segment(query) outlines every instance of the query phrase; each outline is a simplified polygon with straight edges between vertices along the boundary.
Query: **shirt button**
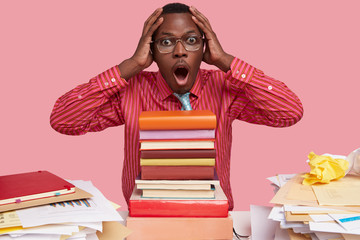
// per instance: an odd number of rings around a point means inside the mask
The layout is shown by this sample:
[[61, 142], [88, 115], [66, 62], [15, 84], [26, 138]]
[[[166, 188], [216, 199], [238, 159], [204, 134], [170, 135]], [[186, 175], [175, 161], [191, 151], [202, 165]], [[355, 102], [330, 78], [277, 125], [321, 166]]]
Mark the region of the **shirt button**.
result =
[[239, 70], [238, 71], [237, 69], [236, 74], [239, 74]]
[[114, 82], [116, 81], [115, 78], [112, 78], [111, 81]]
[[107, 86], [110, 84], [107, 82], [104, 83], [106, 87]]
[[241, 78], [245, 79], [243, 78], [246, 78], [246, 74], [242, 74], [241, 77]]
[[82, 95], [78, 95], [78, 99], [81, 99], [82, 97]]
[[268, 90], [272, 90], [272, 86], [268, 86]]

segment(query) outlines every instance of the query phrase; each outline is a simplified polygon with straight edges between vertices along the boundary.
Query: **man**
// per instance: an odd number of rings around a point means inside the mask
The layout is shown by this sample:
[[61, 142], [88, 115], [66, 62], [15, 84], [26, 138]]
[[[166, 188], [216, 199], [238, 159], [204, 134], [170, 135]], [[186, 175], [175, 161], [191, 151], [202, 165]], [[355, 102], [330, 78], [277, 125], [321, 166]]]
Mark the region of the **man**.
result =
[[[222, 48], [207, 18], [195, 8], [176, 3], [167, 5], [156, 10], [145, 22], [141, 38], [133, 56], [126, 60], [93, 78], [87, 83], [79, 86], [58, 99], [54, 107], [51, 117], [51, 124], [54, 129], [64, 134], [77, 135], [103, 130], [108, 127], [125, 124], [124, 159], [122, 177], [122, 185], [124, 197], [128, 203], [134, 186], [134, 180], [140, 171], [139, 160], [139, 134], [138, 117], [142, 111], [169, 110], [179, 110], [183, 107], [196, 110], [208, 109], [215, 113], [217, 118], [216, 139], [215, 145], [216, 151], [216, 169], [223, 189], [229, 200], [229, 210], [233, 210], [233, 201], [230, 184], [230, 159], [232, 135], [231, 125], [233, 120], [237, 119], [257, 124], [261, 124], [276, 127], [284, 127], [292, 125], [301, 119], [303, 111], [301, 102], [296, 95], [287, 88], [285, 84], [267, 76], [260, 70], [225, 52]], [[220, 70], [203, 70], [199, 68], [202, 61], [217, 67]], [[150, 72], [144, 71], [154, 61], [159, 66], [159, 72]], [[181, 97], [189, 98], [190, 104], [182, 106], [180, 101]]]

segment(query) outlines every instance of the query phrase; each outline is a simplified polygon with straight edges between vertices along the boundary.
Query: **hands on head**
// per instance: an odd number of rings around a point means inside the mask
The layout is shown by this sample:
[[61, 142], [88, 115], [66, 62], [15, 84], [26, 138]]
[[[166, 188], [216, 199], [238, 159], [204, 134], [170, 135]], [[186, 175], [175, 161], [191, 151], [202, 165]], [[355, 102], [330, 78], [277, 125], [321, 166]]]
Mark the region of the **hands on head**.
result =
[[[145, 22], [143, 28], [142, 35], [140, 39], [136, 50], [133, 56], [119, 65], [122, 77], [127, 79], [150, 66], [154, 60], [151, 47], [152, 43], [152, 36], [164, 21], [164, 17], [162, 16], [163, 10], [162, 8], [158, 8], [151, 14]], [[193, 21], [204, 34], [205, 40], [205, 45], [206, 45], [202, 60], [208, 64], [217, 66], [220, 69], [225, 72], [230, 69], [230, 65], [234, 57], [226, 53], [223, 49], [215, 33], [212, 28], [208, 19], [194, 7], [190, 7], [189, 10]]]

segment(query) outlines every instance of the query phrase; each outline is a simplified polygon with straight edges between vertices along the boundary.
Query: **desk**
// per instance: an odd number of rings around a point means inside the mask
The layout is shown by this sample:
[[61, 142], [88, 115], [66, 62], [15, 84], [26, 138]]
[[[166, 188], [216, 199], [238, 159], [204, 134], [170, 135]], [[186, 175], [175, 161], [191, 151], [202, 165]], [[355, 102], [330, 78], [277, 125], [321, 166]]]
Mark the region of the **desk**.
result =
[[[248, 211], [231, 211], [229, 212], [233, 218], [233, 224], [235, 229], [238, 234], [243, 235], [247, 235], [247, 236], [251, 234], [250, 219], [250, 212]], [[128, 212], [126, 211], [119, 211], [119, 213], [122, 217], [125, 220], [121, 222], [123, 225], [126, 225], [126, 219], [128, 215]], [[236, 240], [235, 236], [233, 239]]]

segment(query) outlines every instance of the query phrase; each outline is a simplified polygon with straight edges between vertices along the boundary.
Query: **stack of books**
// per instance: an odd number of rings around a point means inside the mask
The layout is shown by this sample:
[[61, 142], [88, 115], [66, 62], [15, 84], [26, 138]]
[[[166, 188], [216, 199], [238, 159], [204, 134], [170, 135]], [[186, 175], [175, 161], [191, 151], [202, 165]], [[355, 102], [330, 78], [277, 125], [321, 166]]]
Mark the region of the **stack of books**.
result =
[[3, 239], [59, 239], [63, 240], [68, 239], [103, 239], [104, 229], [113, 228], [122, 228], [125, 234], [116, 236], [121, 236], [125, 237], [129, 233], [126, 228], [119, 223], [122, 219], [116, 210], [96, 188], [88, 181], [75, 181], [65, 180], [58, 176], [46, 171], [31, 172], [0, 176], [0, 238]]
[[319, 240], [332, 239], [342, 240], [360, 239], [360, 176], [348, 174], [340, 180], [332, 181], [328, 184], [316, 184], [309, 186], [302, 184], [303, 179], [302, 174], [287, 174], [268, 178], [276, 188], [276, 193], [270, 203], [276, 204], [273, 208], [268, 218], [280, 223], [275, 235], [274, 239], [283, 239], [275, 236], [280, 236], [288, 235], [290, 239], [315, 239]]
[[200, 110], [198, 111], [163, 111], [143, 112], [139, 117], [141, 152], [140, 158], [141, 174], [135, 181], [136, 186], [129, 202], [129, 215], [126, 226], [134, 231], [127, 239], [232, 239], [232, 230], [233, 224], [232, 219], [228, 212], [228, 201], [220, 185], [215, 169], [215, 139], [216, 117], [211, 111]]

